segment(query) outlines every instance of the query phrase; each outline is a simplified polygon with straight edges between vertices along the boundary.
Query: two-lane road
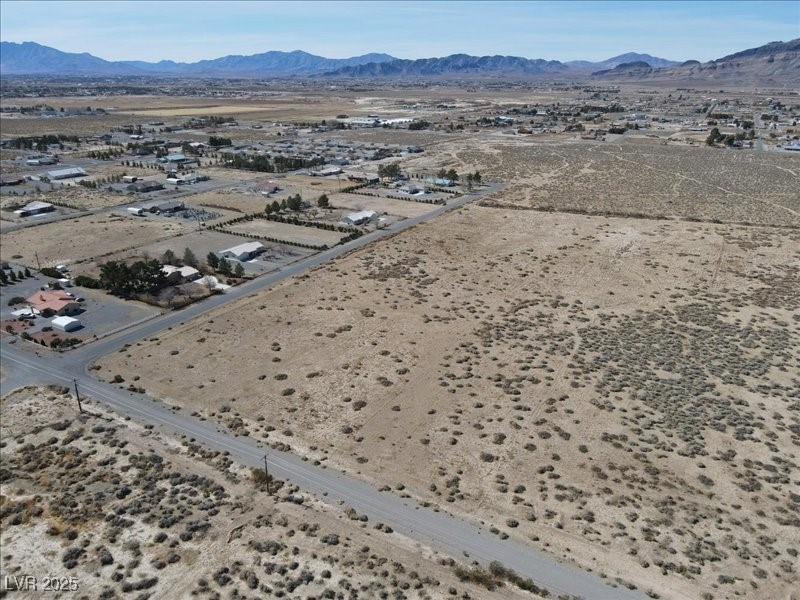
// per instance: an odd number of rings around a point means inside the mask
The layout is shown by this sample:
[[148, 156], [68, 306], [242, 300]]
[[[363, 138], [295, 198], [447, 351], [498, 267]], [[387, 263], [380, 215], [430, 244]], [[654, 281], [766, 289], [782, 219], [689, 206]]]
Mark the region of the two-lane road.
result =
[[94, 360], [127, 344], [131, 344], [240, 298], [271, 286], [375, 241], [431, 219], [446, 211], [503, 188], [498, 184], [489, 184], [481, 190], [457, 199], [422, 216], [399, 222], [349, 243], [306, 258], [271, 274], [259, 278], [179, 311], [169, 313], [129, 328], [80, 348], [52, 356], [37, 356], [19, 340], [12, 345], [7, 337], [2, 343], [2, 362], [5, 378], [0, 384], [0, 391], [4, 394], [22, 385], [38, 383], [51, 383], [69, 386], [76, 377], [84, 394], [107, 405], [118, 413], [161, 428], [166, 433], [189, 438], [211, 449], [229, 452], [232, 458], [245, 465], [260, 467], [268, 450], [271, 473], [288, 481], [334, 505], [345, 503], [374, 521], [385, 523], [401, 534], [459, 560], [497, 561], [555, 593], [579, 595], [589, 600], [621, 600], [644, 598], [642, 594], [621, 588], [613, 588], [598, 577], [571, 566], [563, 564], [525, 544], [510, 539], [502, 540], [477, 524], [416, 505], [413, 501], [379, 491], [362, 481], [302, 460], [291, 454], [267, 449], [255, 439], [240, 436], [167, 406], [158, 400], [94, 380], [87, 370]]
[[[413, 500], [400, 498], [392, 493], [380, 492], [366, 483], [333, 470], [311, 464], [291, 454], [266, 448], [258, 441], [249, 437], [235, 435], [208, 422], [186, 415], [154, 399], [85, 377], [80, 383], [82, 393], [107, 405], [117, 412], [159, 427], [168, 434], [186, 437], [209, 448], [229, 453], [231, 458], [247, 466], [261, 467], [264, 455], [268, 454], [271, 474], [289, 482], [335, 506], [342, 502], [367, 515], [372, 522], [383, 522], [399, 533], [447, 555], [463, 561], [477, 560], [483, 564], [496, 560], [554, 593], [579, 595], [589, 600], [615, 600], [642, 599], [642, 595], [623, 588], [612, 588], [596, 576], [569, 565], [561, 564], [553, 558], [511, 539], [502, 540], [483, 527], [440, 512], [418, 506]], [[40, 382], [71, 386], [75, 373], [49, 361], [45, 362], [26, 351], [12, 346], [5, 346], [2, 360], [6, 366], [29, 374]]]

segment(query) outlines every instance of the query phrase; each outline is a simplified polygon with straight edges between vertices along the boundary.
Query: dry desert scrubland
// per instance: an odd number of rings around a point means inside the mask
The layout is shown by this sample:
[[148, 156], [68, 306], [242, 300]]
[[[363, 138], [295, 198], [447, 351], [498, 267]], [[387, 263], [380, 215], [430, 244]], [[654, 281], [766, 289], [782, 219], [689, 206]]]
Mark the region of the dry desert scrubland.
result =
[[455, 144], [448, 145], [451, 160], [466, 165], [477, 165], [490, 177], [509, 182], [509, 189], [496, 203], [505, 207], [663, 218], [677, 217], [698, 220], [800, 227], [800, 166], [796, 157], [787, 154], [740, 152], [721, 152], [714, 148], [662, 145], [643, 138], [614, 136], [605, 143], [576, 140], [570, 143], [553, 139], [535, 143], [505, 137], [496, 141], [471, 145], [466, 149]]
[[[452, 513], [489, 524], [496, 535], [517, 537], [609, 578], [667, 598], [787, 598], [798, 589], [798, 420], [800, 297], [800, 233], [794, 228], [542, 212], [472, 205], [450, 213], [259, 294], [253, 295], [100, 360], [98, 375], [108, 381], [118, 375], [166, 401], [248, 435], [349, 472]], [[699, 207], [724, 216], [729, 206]]]
[[[90, 415], [78, 415], [69, 391], [55, 386], [16, 390], [1, 400], [3, 477], [0, 511], [3, 574], [8, 578], [39, 575], [39, 593], [5, 591], [3, 596], [98, 598], [341, 598], [345, 597], [486, 598], [524, 598], [526, 594], [514, 586], [498, 583], [494, 591], [458, 579], [451, 561], [430, 556], [386, 526], [368, 521], [344, 509], [335, 510], [284, 485], [271, 497], [262, 484], [254, 485], [250, 473], [218, 452], [209, 453], [188, 442], [166, 439], [149, 428], [119, 420], [85, 398]], [[60, 593], [42, 591], [42, 574], [73, 576], [77, 591]]]

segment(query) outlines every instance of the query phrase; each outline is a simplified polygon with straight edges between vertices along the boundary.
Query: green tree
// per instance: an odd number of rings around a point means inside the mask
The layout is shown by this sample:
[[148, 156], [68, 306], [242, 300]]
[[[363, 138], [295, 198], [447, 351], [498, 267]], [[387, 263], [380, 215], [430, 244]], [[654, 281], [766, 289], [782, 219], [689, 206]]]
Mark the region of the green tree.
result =
[[709, 135], [706, 140], [706, 144], [710, 146], [714, 145], [719, 138], [721, 137], [719, 129], [715, 126], [711, 131]]
[[281, 204], [276, 200], [274, 200], [271, 206], [271, 211], [272, 213], [276, 213], [280, 212], [281, 208]]
[[183, 264], [196, 268], [198, 265], [198, 260], [193, 252], [190, 248], [186, 247], [183, 254]]
[[167, 249], [161, 257], [162, 264], [169, 265], [177, 265], [177, 258], [175, 254], [171, 249]]
[[401, 168], [399, 162], [395, 162], [388, 164], [383, 164], [379, 165], [378, 170], [378, 176], [383, 179], [395, 179], [401, 175]]
[[287, 208], [295, 212], [300, 210], [302, 206], [302, 199], [299, 193], [294, 195], [287, 198]]
[[234, 274], [237, 278], [241, 278], [244, 276], [245, 272], [244, 268], [241, 263], [237, 262], [237, 263], [234, 268]]
[[474, 180], [476, 184], [480, 184], [482, 180], [479, 171], [475, 171], [473, 174], [473, 180]]
[[318, 198], [317, 202], [317, 206], [321, 208], [328, 208], [330, 204], [328, 196], [326, 194], [323, 194]]
[[8, 283], [9, 279], [4, 270], [0, 270], [0, 283], [4, 284], [4, 285]]
[[446, 174], [446, 178], [453, 182], [457, 182], [459, 178], [459, 176], [456, 170], [452, 168], [448, 170]]
[[17, 277], [14, 271], [12, 269], [9, 273], [9, 278], [12, 282], [16, 282], [17, 281]]
[[217, 271], [224, 275], [231, 275], [231, 265], [229, 261], [225, 258], [220, 258], [216, 267]]
[[211, 268], [216, 270], [219, 265], [219, 257], [213, 252], [209, 252], [206, 258], [206, 262]]
[[22, 270], [19, 270], [17, 273], [17, 277], [20, 281], [24, 279], [25, 277], [25, 276]]
[[29, 269], [29, 268], [26, 267], [24, 270], [24, 276], [27, 278], [31, 277], [31, 273]]

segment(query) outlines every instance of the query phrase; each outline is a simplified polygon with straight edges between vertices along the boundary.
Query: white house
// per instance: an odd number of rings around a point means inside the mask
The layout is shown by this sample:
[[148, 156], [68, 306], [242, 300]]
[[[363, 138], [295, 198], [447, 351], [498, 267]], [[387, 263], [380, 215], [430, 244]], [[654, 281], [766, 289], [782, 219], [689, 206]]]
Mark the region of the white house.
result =
[[226, 249], [222, 250], [217, 253], [220, 257], [228, 259], [233, 259], [241, 262], [249, 260], [266, 250], [265, 246], [259, 242], [248, 242]]
[[342, 222], [352, 225], [361, 225], [369, 222], [377, 217], [377, 212], [368, 210], [362, 211], [348, 214], [342, 218]]

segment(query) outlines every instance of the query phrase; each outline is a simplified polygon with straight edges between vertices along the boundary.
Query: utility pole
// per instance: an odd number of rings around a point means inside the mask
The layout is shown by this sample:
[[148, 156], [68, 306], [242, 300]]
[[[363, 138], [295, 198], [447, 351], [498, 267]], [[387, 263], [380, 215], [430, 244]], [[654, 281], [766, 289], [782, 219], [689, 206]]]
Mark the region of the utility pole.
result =
[[80, 396], [79, 394], [77, 380], [73, 379], [75, 390], [76, 398], [80, 414], [81, 413], [83, 413], [83, 409], [82, 409]]
[[268, 470], [267, 458], [267, 454], [265, 454], [263, 458], [264, 458], [264, 468], [265, 472], [266, 480], [267, 491], [270, 496], [271, 494], [271, 488], [269, 475]]
[[37, 270], [41, 271], [41, 267], [38, 255], [38, 252], [35, 251], [35, 257], [37, 264]]

